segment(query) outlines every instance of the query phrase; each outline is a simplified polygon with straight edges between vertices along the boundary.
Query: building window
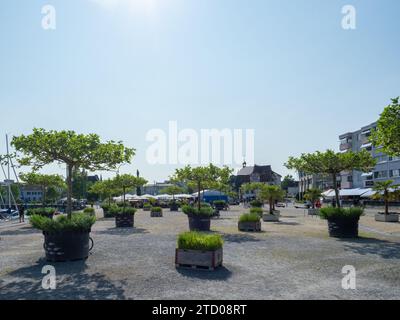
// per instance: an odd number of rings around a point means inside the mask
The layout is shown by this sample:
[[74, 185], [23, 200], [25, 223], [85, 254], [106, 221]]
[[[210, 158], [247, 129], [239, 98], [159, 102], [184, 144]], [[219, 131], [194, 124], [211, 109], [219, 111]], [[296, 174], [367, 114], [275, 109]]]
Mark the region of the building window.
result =
[[400, 170], [398, 169], [394, 170], [391, 170], [389, 171], [390, 175], [390, 177], [400, 177]]
[[376, 171], [378, 172], [374, 172], [374, 178], [377, 179], [387, 178], [387, 171]]
[[[378, 163], [382, 163], [388, 161], [388, 157], [385, 155], [381, 155], [383, 156], [378, 156], [374, 158], [376, 159]], [[390, 159], [389, 157], [389, 161], [393, 161]]]

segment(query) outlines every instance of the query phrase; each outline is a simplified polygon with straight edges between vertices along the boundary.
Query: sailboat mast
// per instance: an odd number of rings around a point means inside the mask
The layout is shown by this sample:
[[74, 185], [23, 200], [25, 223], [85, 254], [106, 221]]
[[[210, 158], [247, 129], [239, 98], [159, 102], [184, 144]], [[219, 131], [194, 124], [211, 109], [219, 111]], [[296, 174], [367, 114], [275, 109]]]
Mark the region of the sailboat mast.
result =
[[11, 182], [10, 175], [10, 158], [9, 149], [8, 138], [8, 134], [6, 134], [6, 142], [7, 160], [7, 177], [8, 183], [7, 181], [8, 187], [8, 207], [10, 211], [11, 209], [11, 185], [10, 180]]

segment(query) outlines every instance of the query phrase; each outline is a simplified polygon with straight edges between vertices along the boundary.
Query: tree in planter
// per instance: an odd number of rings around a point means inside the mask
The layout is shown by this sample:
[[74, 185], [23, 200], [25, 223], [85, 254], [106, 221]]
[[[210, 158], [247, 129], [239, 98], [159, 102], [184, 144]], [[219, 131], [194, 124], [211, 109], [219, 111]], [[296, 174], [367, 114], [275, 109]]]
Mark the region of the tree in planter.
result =
[[175, 195], [178, 194], [182, 193], [184, 192], [184, 188], [180, 187], [176, 185], [172, 185], [172, 186], [167, 187], [161, 190], [160, 193], [161, 194], [165, 194], [172, 195], [173, 199], [174, 203], [175, 201]]
[[398, 198], [399, 196], [399, 190], [397, 190], [400, 186], [400, 185], [397, 185], [393, 184], [394, 180], [387, 180], [389, 181], [385, 181], [375, 182], [373, 189], [376, 192], [373, 197], [376, 199], [381, 199], [384, 201], [385, 207], [385, 215], [389, 215], [389, 202]]
[[143, 178], [128, 174], [124, 174], [122, 175], [118, 175], [112, 180], [115, 187], [121, 189], [123, 193], [123, 205], [125, 209], [126, 191], [128, 189], [132, 189], [143, 186], [148, 182]]
[[56, 162], [65, 164], [67, 168], [67, 209], [68, 217], [71, 218], [72, 208], [72, 176], [74, 169], [81, 168], [89, 171], [106, 170], [111, 170], [116, 169], [118, 165], [130, 162], [135, 153], [135, 149], [127, 148], [120, 142], [111, 141], [104, 143], [101, 142], [99, 136], [95, 134], [78, 134], [73, 131], [59, 131], [40, 129], [34, 128], [32, 134], [13, 137], [11, 144], [15, 147], [16, 150], [23, 153], [24, 157], [19, 160], [21, 165], [26, 165], [33, 166], [34, 171], [39, 169], [51, 163]]
[[312, 205], [312, 209], [315, 209], [315, 202], [319, 200], [321, 198], [322, 194], [321, 190], [320, 190], [316, 188], [311, 188], [313, 189], [309, 189], [304, 196], [305, 200], [306, 200], [310, 201]]
[[217, 167], [210, 163], [209, 166], [199, 167], [193, 168], [189, 165], [181, 169], [177, 169], [174, 176], [173, 175], [172, 180], [182, 182], [194, 189], [198, 192], [198, 211], [202, 210], [201, 209], [201, 192], [217, 183], [222, 181], [225, 173], [225, 168], [221, 169]]
[[339, 209], [340, 207], [340, 201], [337, 177], [343, 171], [356, 170], [366, 172], [370, 171], [375, 165], [376, 161], [367, 150], [363, 150], [356, 153], [352, 152], [340, 153], [336, 153], [330, 149], [325, 152], [318, 152], [307, 154], [303, 154], [298, 158], [290, 157], [288, 161], [285, 165], [288, 169], [292, 169], [309, 174], [320, 174], [332, 177], [335, 194], [336, 204]]
[[263, 200], [267, 200], [269, 204], [269, 213], [273, 215], [275, 208], [275, 201], [279, 200], [283, 198], [285, 194], [283, 190], [278, 186], [272, 185], [262, 185], [258, 195], [259, 199]]
[[108, 201], [108, 205], [111, 206], [111, 203], [112, 197], [117, 195], [121, 193], [122, 191], [123, 190], [117, 188], [112, 180], [108, 179], [108, 180], [99, 181], [95, 183], [90, 187], [89, 191], [90, 193], [98, 195], [101, 199], [102, 201], [107, 199]]
[[372, 130], [370, 140], [374, 145], [376, 147], [382, 147], [382, 151], [387, 154], [391, 156], [400, 156], [400, 105], [399, 103], [400, 97], [396, 97], [398, 98], [392, 99], [392, 103], [385, 108], [378, 121], [376, 130]]
[[20, 173], [20, 179], [28, 185], [39, 186], [41, 187], [43, 195], [42, 200], [44, 207], [46, 202], [47, 198], [48, 191], [52, 188], [61, 188], [59, 189], [65, 188], [65, 181], [61, 176], [57, 175], [51, 175], [41, 174], [33, 172], [28, 173]]

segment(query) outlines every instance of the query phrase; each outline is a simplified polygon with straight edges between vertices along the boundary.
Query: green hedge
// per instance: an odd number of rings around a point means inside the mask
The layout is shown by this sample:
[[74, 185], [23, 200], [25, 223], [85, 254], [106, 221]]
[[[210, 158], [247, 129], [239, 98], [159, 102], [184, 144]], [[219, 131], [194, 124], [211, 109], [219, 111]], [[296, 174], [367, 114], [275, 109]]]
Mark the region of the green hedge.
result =
[[179, 249], [194, 250], [213, 251], [222, 248], [223, 244], [222, 238], [220, 235], [200, 233], [198, 232], [186, 232], [179, 235], [177, 243]]
[[34, 228], [50, 233], [56, 233], [62, 231], [89, 231], [91, 227], [97, 219], [93, 216], [81, 213], [76, 213], [71, 216], [71, 220], [65, 215], [61, 215], [53, 219], [40, 215], [32, 215], [30, 219], [30, 223]]
[[152, 207], [151, 210], [151, 212], [156, 213], [161, 213], [162, 212], [162, 208], [160, 207]]
[[257, 200], [254, 200], [250, 202], [251, 207], [261, 208], [263, 204], [261, 201]]
[[259, 222], [260, 220], [260, 215], [256, 213], [250, 213], [248, 214], [244, 214], [240, 216], [239, 221], [240, 222]]
[[53, 215], [56, 211], [56, 209], [54, 208], [47, 207], [45, 208], [41, 208], [29, 209], [27, 210], [27, 214], [28, 216], [37, 215], [48, 216]]
[[117, 206], [112, 206], [109, 211], [110, 215], [114, 216], [116, 215], [120, 215], [124, 214], [133, 215], [136, 213], [136, 209], [132, 207], [125, 207], [125, 208]]
[[185, 205], [182, 207], [182, 211], [187, 215], [199, 216], [206, 217], [211, 217], [213, 214], [213, 209], [209, 206], [201, 206], [200, 210], [196, 207], [194, 207], [189, 205]]
[[331, 207], [327, 207], [325, 208], [321, 208], [320, 210], [320, 214], [321, 218], [325, 219], [334, 218], [350, 218], [348, 219], [359, 218], [362, 214], [363, 216], [364, 210], [361, 208], [343, 208]]

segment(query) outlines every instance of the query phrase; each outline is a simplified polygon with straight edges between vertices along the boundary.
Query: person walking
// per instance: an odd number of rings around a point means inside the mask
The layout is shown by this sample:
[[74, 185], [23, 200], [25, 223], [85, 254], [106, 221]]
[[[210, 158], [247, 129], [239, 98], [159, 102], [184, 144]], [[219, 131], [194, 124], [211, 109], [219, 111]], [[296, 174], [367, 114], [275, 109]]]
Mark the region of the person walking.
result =
[[25, 222], [24, 220], [25, 210], [24, 206], [21, 204], [18, 209], [19, 213], [19, 221], [20, 223]]

